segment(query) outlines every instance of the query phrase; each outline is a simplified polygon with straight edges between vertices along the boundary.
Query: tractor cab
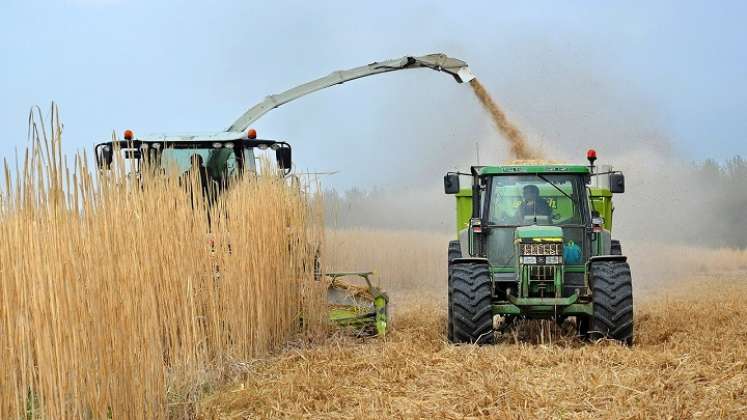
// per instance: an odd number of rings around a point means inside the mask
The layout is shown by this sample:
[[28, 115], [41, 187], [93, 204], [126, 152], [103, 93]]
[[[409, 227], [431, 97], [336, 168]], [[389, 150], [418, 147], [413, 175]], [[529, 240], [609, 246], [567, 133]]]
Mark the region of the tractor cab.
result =
[[[540, 238], [562, 243], [570, 248], [584, 248], [584, 228], [591, 221], [585, 196], [586, 173], [559, 173], [519, 172], [514, 173], [492, 175], [487, 180], [488, 187], [486, 201], [488, 207], [484, 210], [486, 222], [490, 234], [487, 240], [491, 243], [485, 248], [489, 252], [488, 259], [498, 266], [514, 266], [515, 260], [514, 243], [516, 239], [529, 239]], [[581, 264], [580, 253], [575, 253], [570, 263]]]
[[211, 180], [220, 184], [227, 184], [231, 178], [247, 172], [254, 173], [258, 171], [256, 162], [260, 154], [274, 152], [277, 165], [283, 175], [289, 174], [292, 165], [290, 144], [281, 141], [257, 139], [255, 131], [250, 129], [248, 133], [226, 132], [204, 135], [155, 136], [135, 137], [131, 130], [125, 130], [124, 140], [104, 142], [97, 144], [94, 150], [98, 168], [109, 169], [115, 159], [121, 159], [129, 172], [139, 173], [147, 167], [168, 174], [182, 175], [196, 165], [204, 166], [205, 171]]

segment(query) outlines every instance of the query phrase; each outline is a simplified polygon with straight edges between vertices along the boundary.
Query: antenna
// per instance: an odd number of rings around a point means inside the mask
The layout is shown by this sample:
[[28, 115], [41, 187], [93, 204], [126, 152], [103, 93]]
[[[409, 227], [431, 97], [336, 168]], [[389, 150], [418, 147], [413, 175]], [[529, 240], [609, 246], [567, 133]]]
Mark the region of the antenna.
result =
[[311, 172], [307, 172], [301, 173], [301, 175], [310, 176], [330, 175], [334, 175], [340, 172], [339, 170], [333, 170], [331, 171], [327, 171]]
[[479, 145], [479, 141], [477, 141], [475, 142], [476, 152], [476, 156], [477, 166], [480, 166], [480, 154]]

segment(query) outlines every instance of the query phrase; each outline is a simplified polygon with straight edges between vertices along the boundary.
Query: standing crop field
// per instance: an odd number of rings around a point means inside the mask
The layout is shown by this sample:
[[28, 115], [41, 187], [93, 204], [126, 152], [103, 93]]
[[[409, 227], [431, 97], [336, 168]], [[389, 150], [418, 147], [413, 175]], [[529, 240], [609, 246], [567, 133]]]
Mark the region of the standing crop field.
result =
[[193, 416], [193, 400], [228, 374], [236, 363], [275, 350], [301, 330], [301, 312], [307, 329], [321, 328], [321, 295], [313, 279], [313, 257], [320, 240], [319, 222], [301, 191], [288, 187], [281, 178], [246, 176], [212, 206], [209, 227], [205, 200], [190, 195], [177, 179], [168, 176], [126, 174], [120, 161], [109, 174], [89, 168], [83, 155], [68, 162], [61, 152], [61, 125], [54, 110], [51, 130], [31, 121], [31, 145], [16, 169], [5, 165], [5, 182], [0, 200], [0, 358], [0, 418], [180, 418]]

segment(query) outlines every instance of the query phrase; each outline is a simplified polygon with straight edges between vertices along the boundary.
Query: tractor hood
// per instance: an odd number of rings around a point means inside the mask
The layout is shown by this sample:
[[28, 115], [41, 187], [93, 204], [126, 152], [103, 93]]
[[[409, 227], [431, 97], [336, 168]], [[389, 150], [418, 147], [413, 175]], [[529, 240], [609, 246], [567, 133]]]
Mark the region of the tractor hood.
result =
[[516, 228], [515, 233], [515, 237], [517, 241], [524, 242], [532, 241], [535, 242], [561, 242], [563, 239], [563, 232], [561, 227], [553, 226], [547, 226], [531, 225], [529, 226], [521, 226]]

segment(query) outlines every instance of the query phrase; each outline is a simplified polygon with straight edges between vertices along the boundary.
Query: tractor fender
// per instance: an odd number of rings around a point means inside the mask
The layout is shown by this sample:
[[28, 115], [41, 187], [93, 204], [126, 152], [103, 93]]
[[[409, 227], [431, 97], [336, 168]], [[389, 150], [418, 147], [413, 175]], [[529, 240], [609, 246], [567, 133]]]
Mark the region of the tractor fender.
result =
[[597, 256], [593, 256], [588, 259], [588, 264], [592, 264], [593, 262], [600, 261], [613, 261], [626, 262], [627, 260], [627, 256], [621, 255], [601, 255]]
[[458, 238], [460, 245], [461, 251], [461, 255], [466, 256], [470, 255], [469, 252], [469, 245], [468, 247], [469, 240], [469, 233], [467, 228], [460, 230], [458, 234]]
[[598, 256], [593, 256], [588, 259], [586, 263], [586, 273], [584, 279], [585, 286], [589, 291], [590, 285], [590, 277], [591, 267], [594, 262], [612, 261], [623, 262], [627, 262], [627, 256], [621, 255], [600, 255]]
[[489, 264], [488, 260], [487, 258], [473, 257], [465, 257], [461, 258], [456, 258], [450, 261], [450, 264], [465, 263], [474, 263]]

